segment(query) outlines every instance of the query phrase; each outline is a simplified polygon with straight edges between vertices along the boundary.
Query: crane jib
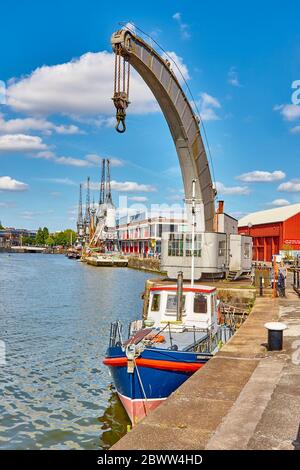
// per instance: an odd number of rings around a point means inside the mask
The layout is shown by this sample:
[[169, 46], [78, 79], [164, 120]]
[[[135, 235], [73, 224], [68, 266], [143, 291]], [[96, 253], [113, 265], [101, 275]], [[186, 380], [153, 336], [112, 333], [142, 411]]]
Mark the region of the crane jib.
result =
[[216, 192], [213, 186], [210, 170], [205, 149], [199, 127], [199, 119], [195, 114], [192, 107], [171, 67], [170, 61], [162, 57], [148, 44], [142, 39], [126, 29], [122, 29], [113, 34], [111, 41], [115, 56], [115, 72], [113, 101], [116, 108], [117, 123], [116, 128], [118, 132], [124, 132], [126, 128], [125, 123], [126, 111], [129, 104], [129, 92], [130, 66], [133, 66], [149, 87], [154, 95], [168, 123], [176, 149], [181, 169], [187, 206], [187, 214], [190, 221], [192, 217], [192, 183], [195, 179], [196, 217], [196, 230], [200, 232], [214, 232], [214, 224], [215, 206], [214, 201]]

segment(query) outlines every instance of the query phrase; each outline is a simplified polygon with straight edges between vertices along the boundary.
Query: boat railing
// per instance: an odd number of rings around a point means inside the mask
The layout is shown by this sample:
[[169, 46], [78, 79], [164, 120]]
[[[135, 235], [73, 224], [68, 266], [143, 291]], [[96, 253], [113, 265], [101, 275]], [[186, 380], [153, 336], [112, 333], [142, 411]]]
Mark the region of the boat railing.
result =
[[118, 346], [123, 344], [123, 340], [122, 333], [123, 327], [120, 321], [114, 321], [116, 322], [112, 322], [110, 328], [110, 334], [109, 347], [113, 347]]

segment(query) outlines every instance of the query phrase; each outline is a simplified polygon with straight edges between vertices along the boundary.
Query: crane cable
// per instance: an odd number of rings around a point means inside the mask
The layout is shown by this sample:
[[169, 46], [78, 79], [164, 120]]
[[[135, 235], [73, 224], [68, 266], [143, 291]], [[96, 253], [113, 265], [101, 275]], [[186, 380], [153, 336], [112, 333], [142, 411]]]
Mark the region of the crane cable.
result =
[[211, 151], [207, 135], [206, 130], [199, 108], [195, 99], [192, 92], [191, 88], [188, 83], [180, 68], [174, 59], [153, 37], [144, 31], [134, 23], [134, 28], [128, 26], [133, 24], [132, 22], [119, 22], [119, 23], [124, 29], [124, 27], [132, 33], [136, 34], [135, 29], [142, 33], [152, 41], [165, 55], [174, 65], [178, 71], [190, 95], [192, 102], [197, 113], [197, 117], [199, 118], [199, 123], [203, 130], [204, 137], [209, 158], [211, 164], [212, 176], [215, 191], [216, 193], [216, 181], [213, 160]]
[[[115, 50], [115, 63], [114, 86], [114, 94], [112, 99], [116, 108], [116, 116], [117, 122], [115, 127], [118, 133], [124, 133], [126, 129], [125, 121], [126, 113], [126, 109], [129, 104], [129, 93], [130, 71], [130, 65], [126, 57], [123, 56], [123, 62], [122, 59], [121, 45], [116, 45]], [[126, 63], [127, 65], [127, 77], [126, 74]]]

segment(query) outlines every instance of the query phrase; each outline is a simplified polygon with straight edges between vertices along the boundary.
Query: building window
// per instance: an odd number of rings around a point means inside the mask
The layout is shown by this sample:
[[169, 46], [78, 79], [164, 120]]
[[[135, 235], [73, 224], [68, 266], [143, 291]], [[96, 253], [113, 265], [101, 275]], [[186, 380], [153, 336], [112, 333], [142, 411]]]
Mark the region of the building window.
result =
[[203, 313], [203, 314], [207, 313], [207, 298], [205, 295], [197, 293], [195, 293], [194, 298], [194, 313]]
[[158, 312], [160, 308], [160, 294], [153, 294], [152, 299], [151, 307], [151, 311], [156, 312]]
[[219, 256], [223, 256], [223, 258], [226, 254], [226, 242], [224, 239], [223, 241], [219, 241], [218, 250], [218, 254]]
[[[194, 256], [197, 257], [201, 257], [201, 252], [202, 236], [198, 234], [197, 233], [194, 237]], [[192, 256], [192, 235], [190, 234], [186, 234], [185, 243], [185, 252], [186, 256]]]
[[160, 239], [162, 236], [162, 224], [158, 224], [158, 235], [157, 235]]
[[177, 234], [171, 234], [169, 235], [168, 246], [168, 256], [183, 256], [183, 235]]
[[244, 248], [244, 257], [248, 259], [250, 258], [250, 243], [245, 243]]
[[[177, 294], [170, 294], [167, 296], [167, 300], [166, 311], [171, 312], [176, 312], [177, 310]], [[184, 296], [183, 294], [182, 303], [183, 310], [185, 310], [185, 294]]]

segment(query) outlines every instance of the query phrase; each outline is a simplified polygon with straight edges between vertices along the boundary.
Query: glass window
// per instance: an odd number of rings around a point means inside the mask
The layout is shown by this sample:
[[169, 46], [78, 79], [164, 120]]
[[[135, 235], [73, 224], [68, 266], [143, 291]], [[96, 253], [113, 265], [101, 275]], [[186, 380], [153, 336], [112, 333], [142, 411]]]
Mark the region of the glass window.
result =
[[[201, 250], [202, 236], [198, 234], [197, 233], [194, 237], [194, 256], [197, 257], [201, 257]], [[186, 256], [191, 256], [192, 254], [192, 235], [190, 234], [186, 234], [185, 243], [185, 252]]]
[[168, 256], [183, 256], [183, 235], [179, 234], [171, 234], [169, 235], [168, 244]]
[[207, 297], [204, 295], [200, 293], [195, 293], [194, 298], [194, 313], [207, 313]]
[[225, 256], [226, 254], [226, 242], [224, 239], [223, 241], [219, 241], [218, 251], [218, 255], [221, 256]]
[[244, 257], [246, 258], [250, 258], [250, 243], [245, 243], [244, 248]]
[[[177, 310], [177, 294], [170, 294], [167, 296], [167, 300], [166, 311], [171, 312], [176, 312]], [[185, 308], [185, 295], [183, 295], [182, 304], [183, 302], [183, 311]]]
[[153, 294], [152, 299], [151, 307], [151, 311], [155, 312], [159, 311], [160, 307], [160, 294]]

